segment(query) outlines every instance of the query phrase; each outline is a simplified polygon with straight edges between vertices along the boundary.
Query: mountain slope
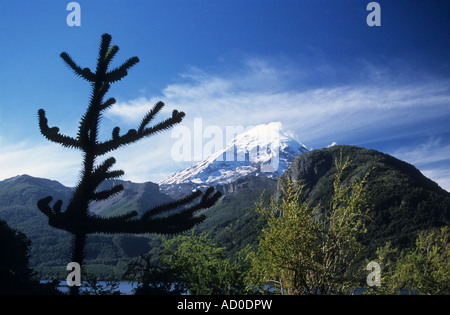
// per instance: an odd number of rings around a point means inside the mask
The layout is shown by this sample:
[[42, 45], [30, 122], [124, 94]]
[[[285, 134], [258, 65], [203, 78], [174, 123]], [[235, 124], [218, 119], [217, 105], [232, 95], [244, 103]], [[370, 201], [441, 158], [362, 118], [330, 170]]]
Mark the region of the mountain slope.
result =
[[[386, 154], [376, 151], [353, 146], [336, 146], [326, 149], [314, 150], [298, 156], [293, 160], [290, 169], [282, 176], [293, 181], [302, 181], [306, 185], [303, 191], [305, 197], [312, 204], [328, 205], [333, 191], [333, 182], [336, 171], [334, 161], [342, 154], [343, 158], [349, 157], [352, 162], [345, 172], [343, 184], [348, 184], [352, 181], [360, 178], [370, 171], [366, 187], [371, 208], [370, 212], [373, 221], [368, 224], [368, 231], [365, 237], [365, 244], [373, 249], [382, 245], [387, 241], [393, 242], [395, 246], [406, 247], [411, 245], [418, 231], [431, 228], [450, 224], [450, 193], [441, 188], [437, 184], [426, 177], [412, 165]], [[276, 197], [281, 197], [281, 185], [279, 180]]]
[[[69, 261], [72, 239], [69, 233], [50, 227], [47, 221], [47, 217], [40, 212], [37, 207], [38, 200], [50, 195], [56, 200], [63, 199], [63, 211], [73, 192], [73, 188], [67, 187], [56, 181], [24, 175], [0, 181], [0, 219], [4, 219], [11, 227], [25, 233], [32, 243], [30, 253], [30, 267], [44, 274], [58, 274], [62, 276], [66, 274], [65, 267]], [[87, 268], [95, 268], [96, 273], [105, 274], [111, 276], [116, 272], [117, 266], [126, 266], [130, 259], [148, 252], [152, 247], [153, 236], [101, 235], [88, 235], [87, 256]], [[100, 203], [93, 203], [90, 211], [103, 216], [115, 215], [134, 210], [139, 212], [172, 199], [160, 192], [157, 184], [149, 183], [139, 184], [115, 180], [102, 183], [100, 189], [106, 189], [110, 186], [120, 183], [125, 186], [125, 190], [116, 196]], [[122, 270], [116, 274], [121, 276]]]
[[[348, 156], [352, 162], [344, 174], [343, 184], [347, 184], [370, 171], [367, 187], [373, 220], [367, 225], [368, 231], [363, 240], [367, 248], [367, 253], [373, 253], [376, 247], [384, 245], [386, 241], [391, 241], [395, 246], [406, 247], [410, 245], [418, 231], [434, 227], [450, 224], [450, 193], [442, 189], [434, 182], [424, 176], [413, 166], [381, 152], [352, 146], [336, 146], [326, 149], [315, 150], [297, 155], [281, 178], [287, 177], [292, 180], [301, 180], [305, 182], [304, 196], [313, 204], [320, 202], [323, 206], [327, 205], [333, 191], [334, 161], [341, 153], [344, 158]], [[71, 196], [72, 188], [65, 187], [57, 182], [28, 176], [18, 176], [0, 182], [0, 218], [6, 220], [10, 226], [23, 232], [32, 240], [30, 266], [41, 272], [66, 276], [65, 267], [70, 256], [71, 238], [69, 234], [49, 227], [45, 216], [37, 210], [36, 202], [49, 194], [66, 201]], [[281, 194], [279, 181], [263, 176], [251, 175], [217, 187], [226, 192], [225, 197], [213, 207], [204, 211], [206, 218], [205, 222], [196, 227], [195, 231], [206, 232], [215, 240], [234, 254], [247, 244], [256, 244], [261, 225], [257, 215], [253, 212], [254, 204], [260, 200], [261, 193], [265, 190], [265, 196], [269, 196], [273, 193], [277, 199]], [[124, 267], [131, 259], [155, 249], [159, 243], [159, 238], [155, 236], [142, 237], [119, 235], [113, 236], [93, 235], [88, 238], [87, 261], [90, 271], [100, 275], [121, 275]], [[121, 182], [125, 187], [123, 194], [105, 208], [93, 206], [91, 210], [103, 215], [114, 215], [124, 211], [149, 207], [149, 198], [155, 195], [157, 186], [151, 183], [139, 184], [128, 182]], [[103, 185], [115, 184], [110, 182]]]
[[8, 221], [8, 223], [21, 230], [30, 225], [28, 220], [39, 217], [43, 223], [44, 217], [37, 208], [37, 203], [40, 199], [50, 195], [54, 196], [56, 200], [61, 199], [66, 204], [73, 192], [72, 188], [66, 187], [58, 182], [42, 178], [37, 178], [26, 175], [20, 175], [6, 180], [0, 181], [0, 214], [2, 218]]
[[151, 207], [157, 205], [173, 201], [173, 199], [161, 192], [158, 185], [152, 182], [140, 183], [134, 183], [130, 181], [114, 180], [108, 180], [101, 184], [98, 190], [106, 190], [119, 184], [124, 185], [124, 190], [116, 195], [106, 200], [99, 202], [93, 202], [90, 206], [90, 211], [98, 215], [105, 216], [111, 216], [120, 215], [132, 210], [137, 210], [140, 214], [147, 210]]
[[225, 185], [234, 182], [239, 179], [250, 176], [261, 176], [269, 178], [276, 179], [287, 170], [293, 158], [298, 155], [308, 151], [305, 146], [291, 138], [281, 131], [281, 124], [277, 123], [261, 124], [240, 134], [224, 147], [203, 160], [182, 171], [176, 173], [158, 183], [165, 192], [183, 191], [184, 193], [190, 190], [200, 187], [221, 185]]

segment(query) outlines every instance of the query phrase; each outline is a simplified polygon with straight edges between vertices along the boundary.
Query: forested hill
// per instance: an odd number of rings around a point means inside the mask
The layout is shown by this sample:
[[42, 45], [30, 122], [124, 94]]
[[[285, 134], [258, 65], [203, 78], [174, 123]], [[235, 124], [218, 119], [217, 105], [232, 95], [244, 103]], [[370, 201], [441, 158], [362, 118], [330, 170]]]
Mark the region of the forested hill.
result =
[[[352, 146], [335, 146], [330, 148], [315, 150], [296, 156], [281, 180], [286, 177], [292, 180], [302, 180], [306, 186], [303, 191], [305, 197], [312, 204], [320, 203], [325, 210], [333, 191], [333, 182], [336, 171], [334, 161], [342, 154], [343, 159], [347, 157], [352, 161], [343, 174], [343, 184], [347, 185], [353, 180], [362, 178], [370, 170], [366, 186], [372, 221], [367, 224], [368, 231], [363, 240], [367, 254], [374, 253], [375, 249], [390, 240], [395, 247], [403, 248], [412, 246], [418, 231], [450, 224], [450, 194], [422, 174], [413, 166], [381, 152]], [[55, 181], [23, 175], [0, 182], [0, 219], [6, 220], [10, 226], [24, 233], [32, 242], [30, 253], [30, 266], [45, 274], [64, 273], [70, 254], [71, 237], [68, 233], [51, 228], [47, 223], [47, 219], [36, 207], [37, 200], [52, 195], [66, 204], [73, 192], [72, 188], [66, 187]], [[228, 194], [214, 206], [204, 212], [206, 220], [195, 228], [197, 233], [205, 232], [216, 242], [227, 249], [227, 253], [232, 255], [248, 244], [256, 245], [262, 222], [254, 211], [255, 203], [260, 201], [262, 191], [269, 198], [274, 192], [275, 198], [280, 196], [280, 181], [275, 189], [276, 181], [270, 182], [255, 178], [247, 178], [231, 184], [224, 188]], [[87, 250], [87, 262], [93, 272], [107, 275], [114, 273], [120, 276], [128, 262], [142, 254], [156, 250], [160, 243], [159, 236], [153, 235], [139, 237], [124, 235], [111, 236], [103, 235], [92, 235], [89, 239]], [[155, 183], [137, 184], [122, 181], [126, 188], [122, 195], [110, 199], [103, 209], [93, 206], [91, 210], [101, 215], [113, 215], [135, 209], [139, 211], [153, 202], [159, 203], [171, 199], [159, 192]]]
[[[49, 195], [53, 196], [54, 201], [61, 199], [65, 208], [73, 193], [73, 188], [67, 187], [56, 181], [43, 178], [38, 178], [27, 175], [20, 175], [0, 182], [0, 219], [6, 221], [9, 226], [25, 234], [31, 242], [30, 253], [30, 266], [36, 270], [48, 274], [54, 269], [61, 274], [65, 274], [65, 267], [70, 259], [70, 250], [72, 242], [72, 238], [70, 234], [64, 231], [58, 230], [48, 225], [48, 219], [37, 209], [37, 201]], [[90, 235], [87, 250], [88, 265], [98, 266], [92, 271], [107, 274], [112, 274], [117, 265], [126, 266], [129, 260], [147, 252], [153, 247], [148, 244], [153, 238], [144, 236], [120, 235], [112, 236], [111, 235]], [[125, 190], [119, 194], [105, 201], [91, 204], [91, 211], [96, 214], [104, 216], [115, 215], [134, 210], [141, 212], [149, 207], [173, 200], [164, 194], [160, 193], [157, 185], [151, 182], [140, 184], [123, 181], [106, 181], [100, 189], [105, 189], [118, 182], [124, 186]]]
[[[350, 166], [345, 170], [343, 184], [347, 184], [356, 179], [361, 179], [366, 173], [370, 172], [366, 186], [371, 217], [373, 221], [369, 223], [368, 230], [364, 242], [372, 249], [384, 245], [385, 241], [390, 241], [395, 245], [402, 248], [409, 247], [414, 240], [418, 231], [450, 224], [450, 194], [424, 175], [412, 165], [386, 154], [377, 151], [354, 146], [339, 145], [324, 149], [314, 150], [295, 157], [289, 170], [284, 173], [283, 178], [288, 178], [293, 181], [301, 180], [306, 185], [303, 191], [305, 197], [313, 204], [320, 202], [323, 208], [327, 206], [333, 191], [333, 182], [336, 172], [335, 161], [341, 154], [344, 159], [348, 157], [351, 161]], [[278, 198], [282, 192], [279, 180], [276, 196]]]

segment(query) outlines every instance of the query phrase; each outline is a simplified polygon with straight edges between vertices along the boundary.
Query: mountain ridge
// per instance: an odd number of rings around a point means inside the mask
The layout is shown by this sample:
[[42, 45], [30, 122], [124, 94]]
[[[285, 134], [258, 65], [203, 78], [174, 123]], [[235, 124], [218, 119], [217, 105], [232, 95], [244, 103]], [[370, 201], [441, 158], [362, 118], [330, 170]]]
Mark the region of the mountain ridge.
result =
[[366, 188], [372, 222], [368, 226], [366, 241], [372, 249], [389, 241], [400, 247], [408, 247], [413, 242], [418, 231], [450, 224], [450, 193], [425, 176], [414, 166], [385, 153], [370, 149], [346, 145], [339, 145], [328, 148], [314, 150], [295, 157], [290, 167], [278, 182], [275, 199], [279, 200], [282, 195], [281, 181], [287, 179], [294, 181], [300, 181], [305, 185], [302, 191], [304, 197], [312, 205], [322, 204], [323, 211], [328, 204], [333, 193], [333, 183], [336, 172], [335, 159], [344, 158], [349, 158], [350, 164], [343, 174], [342, 185], [348, 185], [353, 181], [361, 178], [368, 172]]
[[[450, 194], [418, 171], [414, 166], [378, 151], [351, 146], [335, 146], [330, 148], [314, 150], [297, 155], [293, 160], [289, 168], [281, 177], [293, 180], [304, 180], [306, 185], [304, 192], [312, 204], [321, 201], [324, 205], [333, 192], [332, 184], [334, 172], [334, 159], [342, 154], [343, 158], [350, 157], [351, 163], [342, 180], [345, 185], [371, 171], [367, 187], [372, 197], [370, 203], [376, 206], [373, 210], [373, 220], [368, 227], [368, 232], [365, 241], [372, 251], [388, 240], [403, 247], [410, 245], [418, 231], [433, 227], [450, 224]], [[44, 216], [37, 208], [36, 204], [39, 199], [51, 195], [64, 201], [71, 197], [73, 189], [51, 180], [22, 175], [0, 181], [0, 218], [5, 220], [13, 227], [25, 233], [32, 241], [30, 265], [38, 270], [63, 270], [69, 256], [68, 250], [71, 240], [70, 235], [49, 227]], [[208, 232], [220, 243], [236, 252], [243, 245], [257, 240], [257, 217], [252, 210], [254, 203], [259, 201], [260, 193], [265, 190], [269, 194], [279, 195], [280, 181], [260, 176], [246, 176], [231, 183], [215, 186], [227, 192], [225, 197], [210, 209], [203, 211], [207, 218], [196, 230]], [[156, 248], [159, 240], [156, 236], [130, 237], [125, 235], [114, 236], [92, 235], [88, 243], [87, 254], [89, 263], [94, 266], [102, 266], [95, 270], [103, 274], [109, 274], [131, 259]], [[98, 211], [99, 215], [115, 215], [146, 205], [145, 189], [150, 194], [156, 191], [157, 184], [153, 183], [139, 184], [130, 182], [120, 181], [125, 187], [124, 195], [119, 198], [122, 204], [118, 202], [107, 211]], [[105, 182], [104, 185], [114, 185], [118, 182]]]

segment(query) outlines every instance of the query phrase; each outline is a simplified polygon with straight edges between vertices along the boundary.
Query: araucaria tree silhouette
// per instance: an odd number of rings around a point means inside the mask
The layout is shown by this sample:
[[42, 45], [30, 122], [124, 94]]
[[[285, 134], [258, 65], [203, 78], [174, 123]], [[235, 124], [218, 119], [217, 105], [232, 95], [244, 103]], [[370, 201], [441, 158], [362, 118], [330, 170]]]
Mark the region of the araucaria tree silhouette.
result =
[[[81, 171], [81, 176], [66, 210], [62, 212], [62, 201], [58, 200], [51, 206], [52, 196], [39, 200], [37, 205], [40, 211], [46, 215], [50, 226], [70, 232], [74, 235], [74, 240], [71, 261], [76, 262], [82, 267], [87, 235], [93, 233], [129, 233], [136, 234], [147, 233], [174, 234], [188, 230], [205, 219], [203, 215], [196, 215], [199, 210], [209, 208], [220, 198], [221, 194], [210, 187], [204, 193], [196, 191], [180, 200], [155, 207], [146, 211], [139, 218], [136, 210], [116, 217], [100, 217], [89, 212], [89, 206], [91, 202], [105, 200], [120, 192], [125, 188], [121, 185], [117, 185], [108, 190], [98, 191], [99, 185], [106, 180], [120, 177], [125, 173], [121, 170], [110, 170], [115, 162], [115, 158], [109, 157], [97, 165], [96, 159], [110, 152], [162, 131], [167, 130], [181, 122], [185, 114], [174, 109], [171, 117], [152, 126], [148, 126], [151, 121], [164, 106], [164, 102], [158, 102], [143, 118], [137, 129], [132, 129], [120, 136], [120, 127], [113, 128], [111, 140], [100, 141], [98, 136], [101, 117], [103, 112], [112, 106], [115, 102], [114, 97], [103, 100], [112, 83], [119, 81], [127, 75], [129, 69], [139, 62], [138, 57], [133, 57], [124, 62], [121, 66], [112, 70], [108, 70], [110, 63], [118, 51], [118, 45], [111, 46], [111, 38], [110, 34], [103, 34], [101, 40], [96, 71], [92, 72], [89, 68], [80, 68], [66, 52], [61, 53], [61, 57], [78, 76], [91, 83], [92, 89], [90, 102], [86, 112], [82, 117], [76, 138], [61, 134], [58, 127], [49, 127], [45, 112], [42, 108], [38, 112], [40, 132], [49, 140], [57, 143], [65, 147], [81, 150], [83, 154], [83, 167]], [[71, 288], [71, 294], [77, 294], [79, 289], [76, 285]]]

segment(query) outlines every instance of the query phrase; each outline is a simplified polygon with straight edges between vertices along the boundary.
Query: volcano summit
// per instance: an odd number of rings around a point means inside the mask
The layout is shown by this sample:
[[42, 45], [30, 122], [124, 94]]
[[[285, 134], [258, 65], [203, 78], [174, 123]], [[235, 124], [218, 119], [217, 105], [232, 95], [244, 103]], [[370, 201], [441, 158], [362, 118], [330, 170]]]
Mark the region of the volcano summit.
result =
[[200, 187], [221, 185], [228, 184], [246, 176], [261, 176], [274, 179], [278, 178], [282, 173], [288, 169], [294, 157], [308, 151], [306, 147], [281, 131], [281, 124], [276, 122], [258, 125], [238, 135], [224, 147], [209, 156], [205, 159], [157, 183], [167, 192], [172, 187], [179, 185], [189, 185], [194, 189]]

